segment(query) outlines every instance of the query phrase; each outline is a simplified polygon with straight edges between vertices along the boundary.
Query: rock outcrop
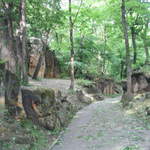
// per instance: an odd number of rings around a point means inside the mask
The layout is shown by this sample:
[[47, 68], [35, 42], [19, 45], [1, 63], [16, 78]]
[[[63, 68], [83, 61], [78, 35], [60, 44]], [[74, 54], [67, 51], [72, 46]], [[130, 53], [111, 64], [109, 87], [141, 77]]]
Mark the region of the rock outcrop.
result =
[[117, 94], [121, 93], [121, 89], [119, 85], [120, 84], [117, 84], [114, 80], [110, 79], [98, 79], [100, 80], [96, 81], [96, 87], [100, 90], [102, 94], [106, 95], [110, 95]]
[[59, 64], [54, 51], [52, 51], [48, 50], [47, 52], [46, 50], [45, 59], [45, 70], [44, 77], [47, 78], [55, 78], [59, 76], [60, 69], [59, 68]]
[[22, 96], [23, 106], [25, 110], [27, 117], [33, 121], [34, 123], [39, 125], [47, 129], [53, 130], [54, 129], [58, 129], [67, 125], [69, 120], [70, 120], [71, 114], [72, 114], [74, 113], [74, 109], [71, 103], [67, 101], [65, 97], [59, 96], [61, 95], [60, 92], [55, 92], [54, 90], [46, 88], [22, 88]]
[[84, 88], [86, 92], [90, 94], [94, 94], [97, 95], [96, 98], [99, 94], [100, 98], [102, 95], [109, 95], [120, 94], [122, 93], [121, 86], [112, 79], [106, 78], [101, 78], [96, 80], [94, 80], [96, 81], [92, 83], [94, 84], [89, 85], [85, 85]]
[[145, 118], [150, 117], [150, 92], [144, 92], [146, 93], [141, 93], [135, 94], [133, 100], [129, 102], [129, 103], [127, 107], [127, 112], [129, 113], [133, 113], [134, 115], [134, 113], [141, 117], [147, 119]]
[[[145, 101], [149, 96], [150, 88], [150, 78], [149, 74], [148, 74], [144, 72], [142, 72], [139, 70], [140, 71], [135, 71], [133, 72], [131, 77], [132, 81], [132, 96], [128, 102], [126, 99], [127, 95], [128, 97], [127, 90], [127, 85], [126, 81], [124, 81], [122, 82], [123, 92], [122, 101], [123, 107], [127, 107], [127, 108], [133, 105], [133, 107], [139, 103], [137, 102], [141, 102]], [[142, 105], [140, 106], [143, 106], [143, 104], [141, 103]]]
[[[58, 77], [59, 73], [59, 64], [55, 54], [54, 51], [52, 51], [48, 49], [42, 49], [44, 48], [43, 44], [40, 39], [39, 39], [34, 38], [30, 40], [30, 53], [28, 57], [29, 57], [29, 70], [28, 74], [31, 76], [33, 76], [34, 73], [38, 63], [39, 59], [41, 55], [41, 53], [43, 53], [42, 57], [41, 64], [38, 75], [39, 78], [53, 78]], [[46, 52], [43, 52], [44, 51]]]
[[150, 76], [147, 75], [142, 72], [136, 72], [132, 74], [132, 92], [135, 93], [139, 93], [143, 92], [150, 91]]

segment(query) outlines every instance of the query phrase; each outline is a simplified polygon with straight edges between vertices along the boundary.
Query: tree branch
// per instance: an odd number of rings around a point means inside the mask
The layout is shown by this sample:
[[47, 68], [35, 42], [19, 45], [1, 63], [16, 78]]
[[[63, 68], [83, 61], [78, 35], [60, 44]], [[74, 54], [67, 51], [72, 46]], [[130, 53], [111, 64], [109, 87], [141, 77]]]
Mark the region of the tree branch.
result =
[[72, 21], [73, 26], [74, 25], [79, 14], [81, 7], [83, 3], [83, 0], [81, 0], [80, 3], [80, 5], [77, 13], [76, 14], [74, 21]]

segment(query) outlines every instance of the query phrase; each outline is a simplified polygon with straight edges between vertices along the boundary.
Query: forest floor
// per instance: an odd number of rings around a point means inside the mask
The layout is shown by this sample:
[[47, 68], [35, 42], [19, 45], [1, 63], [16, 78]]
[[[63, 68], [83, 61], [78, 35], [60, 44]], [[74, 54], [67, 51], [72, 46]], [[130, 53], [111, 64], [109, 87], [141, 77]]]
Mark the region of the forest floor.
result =
[[63, 92], [67, 92], [69, 88], [70, 84], [70, 80], [58, 79], [43, 79], [38, 81], [36, 80], [30, 80], [29, 84], [39, 87], [44, 87], [48, 88], [57, 89]]
[[[52, 149], [53, 150], [150, 150], [150, 130], [147, 126], [144, 121], [132, 115], [129, 114], [121, 108], [120, 97], [116, 98], [107, 98], [103, 101], [95, 102], [85, 107], [76, 114], [66, 130], [64, 132], [60, 139], [57, 143]], [[70, 82], [69, 80], [53, 79], [45, 79], [37, 81], [31, 80], [29, 85], [35, 85], [39, 87], [46, 87], [60, 90], [63, 93], [67, 92], [69, 88]], [[0, 119], [0, 130], [1, 128], [0, 134], [3, 138], [4, 132], [8, 133], [7, 137], [11, 137], [13, 138], [17, 136], [20, 137], [25, 137], [22, 132], [23, 128], [18, 121], [12, 124], [4, 122]], [[30, 128], [29, 124], [25, 124], [26, 129], [28, 129], [29, 135], [32, 133], [37, 137], [41, 136], [41, 133], [46, 135], [49, 141], [47, 147], [42, 145], [46, 143], [41, 142], [37, 143], [38, 150], [42, 150], [43, 148], [50, 147], [53, 141], [57, 141], [58, 134], [52, 136], [48, 132], [48, 135], [45, 134], [46, 131], [43, 132], [37, 128], [33, 130], [32, 125]], [[3, 145], [7, 147], [3, 150], [25, 150], [29, 148], [23, 148], [23, 145], [19, 145], [22, 149], [20, 147], [16, 148], [16, 144], [13, 144], [13, 139], [12, 142], [8, 142], [7, 141], [8, 145]], [[2, 99], [0, 105], [1, 110], [0, 111], [0, 115], [2, 119], [4, 107]], [[41, 137], [42, 141], [45, 137]], [[48, 148], [45, 150], [50, 150]], [[8, 126], [9, 130], [7, 131]], [[74, 101], [74, 99], [71, 100]], [[1, 144], [0, 149], [1, 150]]]
[[90, 105], [78, 112], [67, 129], [65, 131], [62, 137], [58, 142], [53, 148], [52, 150], [150, 150], [150, 131], [146, 126], [144, 122], [138, 118], [132, 115], [127, 114], [122, 108], [120, 102], [120, 98], [109, 98], [101, 102], [97, 102]]

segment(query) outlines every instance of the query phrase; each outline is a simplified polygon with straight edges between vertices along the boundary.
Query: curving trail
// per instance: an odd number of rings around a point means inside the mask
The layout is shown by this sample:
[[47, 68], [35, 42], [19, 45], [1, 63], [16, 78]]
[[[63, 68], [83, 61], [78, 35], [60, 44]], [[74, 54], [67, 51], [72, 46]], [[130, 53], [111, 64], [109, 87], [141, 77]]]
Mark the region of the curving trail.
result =
[[60, 140], [57, 145], [54, 146], [52, 150], [137, 150], [150, 150], [150, 130], [146, 129], [143, 122], [137, 119], [136, 118], [125, 113], [122, 110], [119, 102], [120, 98], [116, 98], [112, 99], [109, 98], [104, 101], [95, 103], [94, 103], [86, 107], [82, 110], [78, 112], [64, 133], [64, 134]]

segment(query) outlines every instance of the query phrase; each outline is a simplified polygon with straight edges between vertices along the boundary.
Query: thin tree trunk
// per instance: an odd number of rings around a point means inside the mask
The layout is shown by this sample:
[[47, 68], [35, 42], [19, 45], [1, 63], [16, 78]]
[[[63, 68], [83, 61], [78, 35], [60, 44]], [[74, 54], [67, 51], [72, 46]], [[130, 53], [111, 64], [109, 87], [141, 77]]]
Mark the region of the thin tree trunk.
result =
[[73, 1], [69, 0], [69, 10], [70, 16], [69, 17], [70, 31], [70, 70], [71, 80], [70, 89], [74, 89], [74, 47], [73, 32], [73, 26], [72, 15], [71, 17], [72, 13], [71, 15], [72, 11], [72, 5], [71, 7], [72, 3], [72, 2]]
[[105, 75], [105, 71], [106, 61], [106, 55], [105, 57], [106, 53], [107, 40], [106, 29], [106, 25], [104, 28], [104, 45], [103, 58], [103, 72]]
[[[123, 60], [121, 61], [120, 70], [120, 78], [123, 79], [124, 67], [124, 61]], [[124, 58], [120, 58], [122, 59], [123, 59]]]
[[145, 25], [144, 34], [143, 38], [143, 42], [144, 46], [146, 59], [145, 60], [145, 64], [149, 64], [150, 62], [150, 57], [149, 50], [147, 44], [147, 33], [149, 21], [149, 19], [148, 19]]
[[26, 46], [26, 18], [25, 14], [26, 0], [20, 0], [20, 38], [21, 42], [22, 56], [22, 78], [25, 83], [29, 82], [28, 81], [27, 68], [27, 61]]
[[122, 0], [122, 4], [121, 8], [122, 14], [122, 22], [124, 34], [125, 43], [126, 53], [126, 58], [127, 74], [127, 91], [126, 100], [129, 101], [131, 100], [131, 94], [132, 96], [131, 89], [131, 81], [132, 69], [131, 65], [130, 52], [129, 44], [128, 33], [128, 27], [126, 19], [126, 11], [125, 4], [125, 0]]
[[132, 43], [134, 51], [134, 54], [133, 63], [136, 64], [137, 58], [137, 51], [136, 40], [136, 36], [134, 27], [131, 27], [131, 33], [132, 39]]
[[43, 58], [43, 53], [41, 53], [36, 67], [33, 75], [32, 79], [37, 79], [38, 77], [39, 72], [42, 64]]

